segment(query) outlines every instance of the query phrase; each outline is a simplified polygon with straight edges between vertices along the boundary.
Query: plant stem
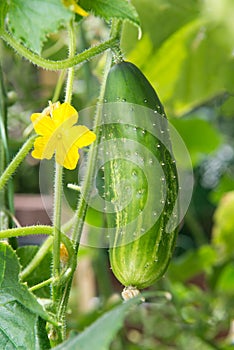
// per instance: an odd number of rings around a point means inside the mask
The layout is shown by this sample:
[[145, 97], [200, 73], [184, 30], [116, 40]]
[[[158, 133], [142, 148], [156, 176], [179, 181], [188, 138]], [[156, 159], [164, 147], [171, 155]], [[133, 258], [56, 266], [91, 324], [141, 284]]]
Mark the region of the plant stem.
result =
[[[0, 67], [0, 102], [1, 100], [0, 107], [0, 149], [0, 177], [10, 160], [9, 154], [8, 139], [8, 128], [7, 101], [6, 90], [5, 88], [3, 74], [1, 66]], [[12, 215], [14, 214], [14, 199], [13, 182], [9, 181], [5, 189], [0, 192], [0, 210], [2, 210], [1, 217], [1, 221], [0, 225], [1, 229], [6, 229], [14, 226], [14, 223], [12, 219]], [[8, 242], [14, 250], [18, 247], [18, 243], [16, 237], [8, 238]], [[7, 215], [6, 211], [10, 211], [10, 215]]]
[[[77, 211], [76, 209], [74, 224], [73, 228], [72, 239], [74, 246], [75, 253], [72, 260], [71, 265], [72, 271], [70, 279], [66, 283], [62, 299], [60, 305], [59, 316], [64, 317], [67, 307], [71, 286], [74, 273], [76, 269], [77, 263], [77, 257], [81, 235], [84, 223], [84, 221], [88, 205], [88, 201], [90, 194], [95, 173], [95, 167], [98, 150], [96, 145], [99, 141], [100, 136], [100, 132], [98, 130], [98, 125], [100, 124], [102, 116], [102, 104], [103, 102], [106, 83], [108, 73], [110, 69], [112, 61], [112, 54], [109, 52], [107, 56], [103, 78], [101, 89], [100, 91], [99, 102], [97, 106], [96, 117], [94, 123], [93, 129], [96, 134], [96, 141], [90, 146], [87, 168], [87, 173], [84, 180], [83, 189], [80, 201], [79, 200]], [[111, 38], [117, 38], [117, 43], [119, 43], [120, 27], [120, 22], [113, 20], [112, 28], [111, 33]]]
[[[55, 179], [54, 207], [54, 218], [53, 222], [54, 228], [53, 256], [53, 280], [55, 281], [52, 285], [52, 296], [54, 304], [59, 306], [60, 301], [62, 296], [61, 293], [61, 286], [56, 282], [60, 278], [60, 243], [61, 235], [60, 237], [61, 227], [61, 218], [62, 200], [63, 178], [62, 180], [63, 169], [60, 165], [56, 164]], [[66, 89], [65, 102], [71, 103], [73, 87], [74, 77], [74, 66], [68, 69], [68, 74], [67, 78]], [[74, 29], [73, 21], [71, 21], [69, 29], [69, 57], [74, 57], [76, 44]], [[61, 331], [62, 339], [64, 339], [66, 327], [64, 322], [65, 318], [63, 314], [62, 316], [57, 310], [57, 319], [59, 319], [61, 323]]]
[[39, 225], [35, 226], [28, 226], [16, 228], [14, 228], [3, 230], [0, 231], [0, 239], [3, 239], [13, 237], [21, 236], [34, 235], [43, 234], [48, 235], [52, 235], [53, 231], [52, 232], [52, 227], [47, 225]]
[[[97, 156], [98, 152], [98, 148], [96, 144], [98, 144], [100, 140], [100, 132], [98, 127], [101, 123], [102, 113], [102, 107], [104, 96], [107, 77], [112, 63], [112, 54], [110, 51], [107, 55], [103, 77], [103, 79], [100, 91], [99, 99], [97, 107], [95, 120], [94, 122], [93, 129], [96, 134], [96, 141], [91, 146], [89, 151], [89, 155], [87, 165], [87, 174], [84, 180], [84, 183], [82, 187], [82, 192], [81, 199], [78, 206], [77, 211], [75, 216], [76, 218], [73, 228], [73, 232], [72, 239], [74, 243], [76, 252], [78, 250], [79, 244], [84, 222], [85, 217], [88, 205], [91, 189], [95, 174], [95, 169]], [[121, 23], [119, 20], [113, 20], [111, 32], [111, 36], [117, 37], [120, 35]]]
[[[56, 163], [55, 166], [55, 174], [54, 197], [54, 203], [53, 226], [53, 234], [54, 238], [53, 245], [53, 278], [55, 279], [59, 277], [60, 271], [60, 248], [61, 234], [60, 236], [61, 229], [60, 231], [61, 225], [61, 215], [62, 189], [62, 185], [63, 167]], [[52, 291], [52, 295], [54, 303], [58, 302], [58, 291], [56, 287], [57, 286], [53, 286]]]
[[20, 164], [24, 159], [32, 147], [35, 139], [38, 136], [34, 135], [27, 140], [22, 147], [15, 156], [11, 162], [8, 166], [3, 173], [0, 178], [0, 190], [2, 189], [7, 182], [11, 176], [15, 171]]
[[31, 287], [29, 289], [31, 292], [39, 289], [51, 283], [52, 282], [54, 282], [54, 280], [52, 277], [42, 282], [38, 283], [38, 284]]
[[59, 76], [55, 89], [52, 102], [55, 102], [59, 100], [60, 93], [62, 89], [63, 84], [65, 79], [66, 74], [66, 70], [64, 70], [66, 69], [62, 70]]
[[73, 57], [68, 58], [63, 60], [55, 61], [44, 58], [36, 54], [29, 50], [18, 41], [12, 36], [8, 32], [4, 31], [0, 35], [4, 41], [5, 41], [19, 54], [30, 61], [34, 64], [42, 68], [50, 70], [58, 70], [70, 68], [82, 63], [99, 54], [110, 48], [114, 47], [117, 43], [117, 38], [113, 37], [109, 40], [105, 41], [82, 52]]
[[[68, 69], [68, 74], [67, 78], [66, 91], [65, 102], [70, 103], [71, 103], [72, 97], [73, 88], [74, 76], [74, 72], [75, 70], [73, 65], [72, 67]], [[69, 38], [70, 36], [69, 45], [69, 58], [74, 58], [75, 54], [76, 44], [76, 37], [74, 31], [74, 25], [73, 21], [71, 21], [69, 31]]]

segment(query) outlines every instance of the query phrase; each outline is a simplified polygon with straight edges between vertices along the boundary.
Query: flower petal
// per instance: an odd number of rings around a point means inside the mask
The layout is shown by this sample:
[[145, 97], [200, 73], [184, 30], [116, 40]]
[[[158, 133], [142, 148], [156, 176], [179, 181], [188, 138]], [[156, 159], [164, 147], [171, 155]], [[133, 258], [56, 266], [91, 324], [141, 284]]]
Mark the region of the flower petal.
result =
[[51, 146], [53, 145], [48, 146], [49, 142], [49, 141], [48, 137], [43, 137], [39, 136], [41, 137], [37, 137], [34, 143], [34, 149], [32, 152], [32, 156], [37, 159], [41, 159], [45, 158], [47, 159], [51, 159], [53, 155], [55, 148]]
[[74, 108], [68, 103], [64, 103], [62, 104], [52, 112], [52, 119], [57, 128], [58, 127], [61, 126], [66, 120], [66, 128], [69, 127], [73, 126], [77, 121], [78, 119], [78, 113], [75, 108]]
[[55, 128], [55, 125], [52, 119], [48, 116], [44, 116], [44, 115], [40, 113], [36, 113], [31, 115], [31, 119], [35, 130], [38, 135], [47, 136], [51, 135], [53, 132]]
[[76, 140], [75, 143], [78, 148], [81, 148], [89, 145], [96, 140], [96, 135], [85, 126], [74, 126], [70, 132], [70, 135], [71, 139], [75, 139]]
[[74, 4], [74, 8], [73, 11], [81, 16], [85, 17], [89, 15], [89, 13], [87, 12], [81, 7], [77, 4]]
[[63, 2], [65, 6], [70, 8], [70, 10], [80, 15], [81, 16], [88, 16], [88, 14], [84, 9], [79, 6], [75, 0], [63, 0]]
[[70, 170], [76, 169], [75, 168], [78, 162], [79, 156], [78, 149], [74, 144], [70, 147], [66, 147], [61, 141], [61, 143], [57, 145], [56, 152], [56, 162], [61, 165]]
[[41, 117], [43, 117], [42, 113], [33, 113], [30, 118], [33, 123], [34, 123], [35, 120]]

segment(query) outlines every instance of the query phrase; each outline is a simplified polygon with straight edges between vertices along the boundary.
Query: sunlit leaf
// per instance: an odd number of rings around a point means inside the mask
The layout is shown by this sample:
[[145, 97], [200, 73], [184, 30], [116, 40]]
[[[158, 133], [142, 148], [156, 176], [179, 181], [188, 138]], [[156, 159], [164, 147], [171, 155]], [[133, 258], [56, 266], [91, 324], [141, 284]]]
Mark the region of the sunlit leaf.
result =
[[172, 281], [177, 281], [183, 282], [187, 281], [192, 278], [205, 271], [209, 271], [215, 262], [217, 258], [216, 253], [213, 248], [207, 245], [203, 245], [199, 250], [190, 250], [179, 257], [173, 260], [173, 261], [169, 267], [167, 274]]
[[60, 27], [66, 25], [71, 20], [73, 13], [62, 4], [62, 1], [58, 0], [10, 0], [10, 4], [8, 12], [9, 21], [8, 26], [14, 36], [30, 49], [35, 52], [40, 53], [44, 42], [49, 34], [57, 32]]
[[[201, 17], [199, 17], [180, 28], [163, 42], [160, 47], [152, 51], [150, 45], [143, 36], [145, 51], [148, 56], [143, 54], [144, 60], [142, 60], [140, 67], [156, 89], [161, 99], [164, 104], [168, 115], [173, 115], [180, 116], [200, 105], [227, 91], [233, 91], [233, 84], [230, 73], [234, 67], [234, 62], [232, 56], [232, 47], [227, 37], [226, 27], [222, 26], [214, 26]], [[139, 43], [128, 57], [132, 62], [139, 61], [139, 57], [142, 53], [138, 48]]]
[[210, 122], [203, 119], [199, 118], [199, 113], [195, 114], [191, 114], [189, 118], [171, 119], [170, 121], [176, 129], [182, 138], [189, 152], [192, 162], [194, 166], [198, 164], [203, 158], [204, 160], [204, 155], [210, 154], [216, 150], [220, 144], [222, 139], [221, 134], [214, 127]]
[[225, 194], [219, 204], [214, 214], [214, 224], [212, 234], [212, 242], [219, 254], [219, 259], [224, 261], [229, 259], [234, 256], [233, 248], [234, 246], [234, 214], [233, 216], [234, 210], [234, 190]]
[[234, 178], [232, 177], [227, 173], [220, 179], [220, 181], [218, 185], [211, 193], [209, 197], [213, 203], [218, 203], [220, 200], [224, 195], [226, 193], [233, 190], [234, 188]]
[[140, 25], [139, 18], [137, 13], [133, 5], [129, 2], [125, 0], [110, 0], [112, 1], [104, 0], [82, 0], [78, 3], [89, 12], [93, 12], [95, 15], [103, 18], [107, 20], [109, 20], [113, 18], [117, 18], [123, 20], [128, 20], [132, 22], [134, 24], [138, 26]]
[[1, 1], [0, 4], [0, 30], [4, 28], [5, 19], [8, 9], [9, 4], [5, 1]]
[[229, 96], [225, 101], [221, 107], [220, 110], [220, 114], [223, 116], [228, 117], [232, 117], [233, 119], [234, 115], [234, 96]]
[[[134, 5], [139, 15], [140, 19], [143, 36], [146, 35], [150, 40], [151, 44], [154, 49], [158, 49], [167, 38], [187, 23], [197, 18], [200, 10], [200, 1], [188, 0], [186, 2], [182, 0], [133, 0], [131, 1]], [[122, 44], [123, 52], [127, 53], [127, 56], [131, 51], [131, 56], [136, 57], [141, 56], [147, 63], [147, 55], [145, 51], [138, 51], [137, 48], [138, 38], [137, 31], [134, 27], [127, 23], [126, 23], [124, 27], [122, 38]]]
[[229, 295], [232, 296], [234, 295], [234, 263], [231, 263], [226, 266], [225, 267], [222, 271], [217, 282], [216, 289], [216, 290]]

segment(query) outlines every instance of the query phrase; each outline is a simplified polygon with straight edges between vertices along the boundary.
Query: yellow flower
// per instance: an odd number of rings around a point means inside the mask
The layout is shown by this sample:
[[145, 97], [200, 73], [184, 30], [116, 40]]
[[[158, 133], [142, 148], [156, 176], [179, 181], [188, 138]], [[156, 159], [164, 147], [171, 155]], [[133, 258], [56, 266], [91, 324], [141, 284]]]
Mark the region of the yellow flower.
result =
[[83, 17], [85, 17], [89, 15], [83, 8], [79, 6], [75, 0], [63, 0], [64, 5], [70, 9], [72, 11]]
[[79, 156], [78, 149], [91, 144], [96, 139], [96, 135], [85, 126], [74, 125], [78, 119], [78, 112], [70, 104], [66, 103], [61, 104], [57, 102], [53, 104], [51, 102], [48, 108], [44, 109], [42, 113], [35, 113], [30, 116], [35, 130], [39, 137], [37, 137], [34, 143], [34, 149], [32, 153], [32, 157], [39, 159], [51, 159], [55, 152], [55, 156], [56, 162], [68, 169], [74, 169], [78, 162]]

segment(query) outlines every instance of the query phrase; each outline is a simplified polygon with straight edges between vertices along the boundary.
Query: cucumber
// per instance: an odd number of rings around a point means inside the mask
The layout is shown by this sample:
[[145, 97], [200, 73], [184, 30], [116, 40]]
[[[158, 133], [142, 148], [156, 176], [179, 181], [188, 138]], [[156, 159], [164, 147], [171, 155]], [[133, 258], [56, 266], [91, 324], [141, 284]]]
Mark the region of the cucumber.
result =
[[117, 279], [126, 287], [124, 293], [126, 296], [126, 288], [130, 291], [130, 296], [139, 294], [132, 291], [148, 287], [164, 275], [173, 253], [177, 234], [176, 222], [178, 215], [177, 201], [178, 193], [178, 180], [175, 160], [172, 152], [168, 124], [163, 107], [155, 91], [149, 82], [139, 69], [132, 63], [124, 61], [114, 65], [110, 70], [107, 79], [104, 96], [103, 121], [101, 132], [104, 152], [103, 156], [104, 182], [104, 196], [110, 248], [109, 255], [112, 270]]

